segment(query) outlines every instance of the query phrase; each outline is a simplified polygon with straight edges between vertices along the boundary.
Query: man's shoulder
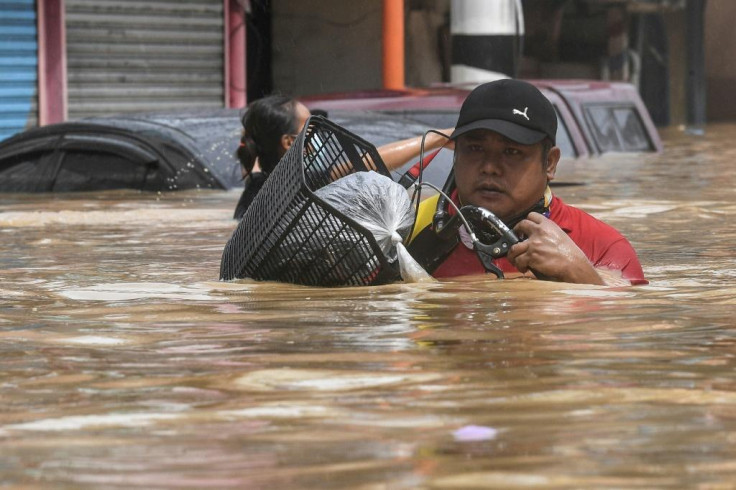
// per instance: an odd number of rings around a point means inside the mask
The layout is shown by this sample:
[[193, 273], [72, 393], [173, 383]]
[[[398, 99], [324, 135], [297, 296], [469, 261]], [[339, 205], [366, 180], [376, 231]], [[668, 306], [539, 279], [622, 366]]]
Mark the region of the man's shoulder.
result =
[[592, 231], [605, 234], [609, 237], [623, 237], [617, 229], [577, 207], [568, 204], [558, 197], [555, 196], [550, 207], [550, 219], [568, 233], [583, 232], [587, 235]]
[[596, 268], [608, 269], [621, 271], [623, 278], [628, 280], [633, 284], [647, 284], [636, 251], [626, 238], [616, 229], [612, 226], [573, 206], [566, 204], [556, 197], [550, 209], [550, 218], [560, 226], [581, 249]]

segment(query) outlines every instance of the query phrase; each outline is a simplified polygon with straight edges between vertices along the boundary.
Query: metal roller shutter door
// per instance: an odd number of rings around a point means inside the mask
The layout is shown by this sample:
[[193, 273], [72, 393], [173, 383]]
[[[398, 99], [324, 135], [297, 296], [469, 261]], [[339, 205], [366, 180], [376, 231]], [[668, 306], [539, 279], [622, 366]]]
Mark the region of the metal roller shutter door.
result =
[[37, 79], [38, 61], [37, 26], [34, 0], [0, 0], [0, 141], [31, 126], [35, 126], [38, 120], [37, 97]]
[[114, 113], [144, 111], [159, 111], [224, 106], [224, 54], [223, 39], [224, 17], [222, 0], [161, 0], [147, 1], [125, 0], [66, 0], [66, 21], [69, 119]]

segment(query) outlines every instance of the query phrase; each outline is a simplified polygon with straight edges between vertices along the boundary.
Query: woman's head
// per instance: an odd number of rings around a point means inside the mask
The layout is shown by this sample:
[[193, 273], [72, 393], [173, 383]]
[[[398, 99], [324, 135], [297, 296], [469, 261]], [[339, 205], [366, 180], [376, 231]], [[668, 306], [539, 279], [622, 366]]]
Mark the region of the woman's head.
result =
[[242, 122], [244, 129], [237, 155], [246, 173], [251, 173], [257, 158], [262, 171], [270, 173], [284, 154], [292, 144], [296, 135], [300, 132], [310, 114], [308, 109], [301, 103], [289, 97], [282, 95], [272, 95], [255, 101], [248, 105], [247, 111], [243, 117]]

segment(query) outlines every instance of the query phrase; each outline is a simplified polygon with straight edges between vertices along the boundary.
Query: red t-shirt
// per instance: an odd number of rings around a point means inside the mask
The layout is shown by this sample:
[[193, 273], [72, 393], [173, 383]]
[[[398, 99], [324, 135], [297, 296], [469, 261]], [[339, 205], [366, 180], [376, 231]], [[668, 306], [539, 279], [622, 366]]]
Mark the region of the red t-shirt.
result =
[[[550, 219], [560, 226], [585, 254], [594, 267], [622, 271], [622, 277], [635, 285], [648, 284], [635, 251], [626, 238], [611, 226], [576, 208], [566, 204], [554, 195], [550, 204]], [[461, 243], [457, 246], [446, 260], [431, 274], [437, 278], [486, 273], [475, 252]], [[520, 272], [504, 257], [493, 262], [505, 273]]]

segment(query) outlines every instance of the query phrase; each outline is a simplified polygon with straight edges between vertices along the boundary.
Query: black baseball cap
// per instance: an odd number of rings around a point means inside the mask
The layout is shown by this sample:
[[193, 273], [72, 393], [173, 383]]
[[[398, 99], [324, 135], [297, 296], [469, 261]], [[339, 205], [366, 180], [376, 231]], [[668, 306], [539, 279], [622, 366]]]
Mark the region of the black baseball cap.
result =
[[520, 80], [510, 79], [503, 79], [482, 84], [475, 88], [467, 97], [463, 103], [455, 129], [450, 138], [454, 139], [463, 134], [476, 129], [486, 129], [494, 131], [516, 142], [523, 144], [536, 144], [548, 136], [554, 144], [557, 130], [557, 116], [554, 108], [547, 98], [532, 84]]

